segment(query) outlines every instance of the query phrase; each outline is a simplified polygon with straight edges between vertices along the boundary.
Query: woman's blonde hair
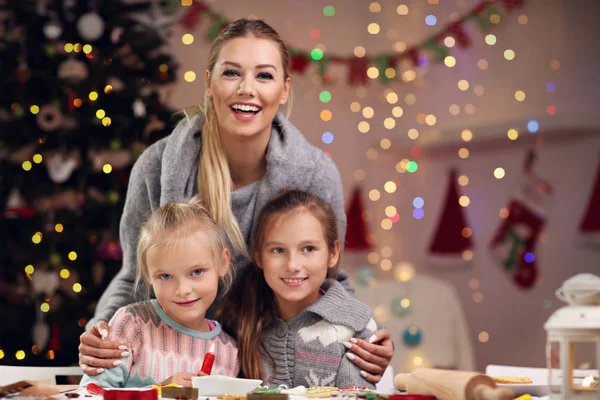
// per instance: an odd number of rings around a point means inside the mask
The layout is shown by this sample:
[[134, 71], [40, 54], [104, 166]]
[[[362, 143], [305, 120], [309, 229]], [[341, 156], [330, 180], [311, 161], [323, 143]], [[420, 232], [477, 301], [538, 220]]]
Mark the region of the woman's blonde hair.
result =
[[[188, 120], [198, 114], [203, 114], [204, 120], [202, 131], [202, 146], [197, 180], [200, 197], [218, 225], [223, 228], [235, 250], [249, 258], [245, 240], [231, 209], [231, 194], [233, 185], [227, 160], [220, 138], [217, 117], [212, 99], [205, 93], [203, 105], [189, 107], [183, 110]], [[291, 75], [290, 57], [287, 47], [277, 32], [262, 20], [239, 19], [227, 25], [213, 42], [207, 61], [207, 70], [212, 75], [216, 63], [221, 50], [226, 43], [233, 39], [244, 37], [252, 37], [271, 40], [277, 45], [281, 55], [285, 82]], [[291, 109], [291, 90], [286, 111], [288, 115]]]
[[[141, 296], [148, 298], [150, 294], [150, 286], [142, 284], [150, 282], [147, 259], [147, 253], [151, 248], [159, 246], [168, 247], [177, 243], [180, 239], [196, 233], [202, 233], [202, 243], [207, 244], [211, 249], [213, 263], [217, 268], [223, 266], [223, 259], [226, 243], [224, 235], [197, 196], [184, 203], [168, 203], [155, 210], [141, 228], [137, 248], [137, 266], [135, 288], [135, 292], [139, 294], [144, 286], [146, 290]], [[230, 262], [227, 266], [227, 271], [221, 279], [222, 283], [222, 294], [226, 293], [231, 286], [233, 279], [233, 269]]]

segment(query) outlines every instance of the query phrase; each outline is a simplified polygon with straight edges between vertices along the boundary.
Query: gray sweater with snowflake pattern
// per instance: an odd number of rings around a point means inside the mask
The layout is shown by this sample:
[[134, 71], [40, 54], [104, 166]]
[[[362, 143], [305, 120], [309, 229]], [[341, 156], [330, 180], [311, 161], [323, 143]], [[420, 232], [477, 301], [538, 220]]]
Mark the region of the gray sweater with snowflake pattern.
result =
[[373, 320], [371, 308], [348, 293], [338, 281], [328, 281], [324, 286], [325, 292], [319, 300], [286, 323], [280, 319], [263, 333], [262, 340], [265, 351], [262, 355], [265, 372], [264, 384], [270, 386], [286, 384], [289, 388], [301, 385], [306, 387], [315, 386], [335, 386], [341, 388], [356, 386], [374, 389], [374, 385], [366, 381], [360, 374], [360, 369], [347, 358], [346, 354], [348, 350], [343, 343], [355, 337], [367, 340], [377, 329], [377, 323]]

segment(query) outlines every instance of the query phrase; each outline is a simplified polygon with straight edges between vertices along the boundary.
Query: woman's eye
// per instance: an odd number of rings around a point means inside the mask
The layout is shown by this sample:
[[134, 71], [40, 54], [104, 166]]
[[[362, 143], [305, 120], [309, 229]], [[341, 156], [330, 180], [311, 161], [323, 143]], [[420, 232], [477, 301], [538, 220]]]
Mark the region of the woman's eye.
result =
[[164, 274], [160, 274], [159, 277], [161, 280], [167, 280], [171, 279], [172, 276], [170, 274], [166, 274], [166, 273]]
[[224, 76], [232, 77], [235, 76], [239, 76], [239, 75], [238, 71], [234, 70], [225, 70], [223, 73]]
[[271, 80], [273, 79], [273, 75], [271, 73], [264, 72], [262, 73], [261, 73], [257, 76], [261, 79]]
[[307, 252], [312, 252], [316, 250], [317, 249], [313, 246], [306, 246], [305, 248], [304, 246], [304, 251]]
[[201, 269], [197, 269], [192, 272], [193, 277], [194, 276], [199, 276], [203, 274], [205, 272]]
[[272, 253], [276, 254], [280, 254], [284, 252], [283, 248], [277, 247], [271, 250]]

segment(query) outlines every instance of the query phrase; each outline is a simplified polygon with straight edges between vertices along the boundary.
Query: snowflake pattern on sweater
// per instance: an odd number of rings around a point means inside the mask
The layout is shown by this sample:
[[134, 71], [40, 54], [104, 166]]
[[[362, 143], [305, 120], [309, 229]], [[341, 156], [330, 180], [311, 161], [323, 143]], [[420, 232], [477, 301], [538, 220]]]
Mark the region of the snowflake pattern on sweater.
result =
[[372, 312], [370, 308], [349, 294], [341, 284], [335, 281], [328, 281], [324, 287], [325, 293], [318, 301], [304, 310], [297, 316], [287, 322], [280, 320], [263, 333], [263, 343], [266, 353], [262, 355], [265, 372], [264, 380], [266, 385], [309, 386], [336, 386], [342, 388], [361, 386], [374, 389], [374, 385], [370, 384], [360, 374], [360, 369], [346, 357], [347, 349], [343, 343], [355, 337], [367, 340], [378, 327], [372, 316]]

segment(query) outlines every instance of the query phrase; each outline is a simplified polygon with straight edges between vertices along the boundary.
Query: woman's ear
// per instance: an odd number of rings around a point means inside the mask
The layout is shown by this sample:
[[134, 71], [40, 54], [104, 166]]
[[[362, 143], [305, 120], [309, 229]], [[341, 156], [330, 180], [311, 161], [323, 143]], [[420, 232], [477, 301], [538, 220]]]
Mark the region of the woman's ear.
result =
[[290, 90], [291, 84], [291, 79], [289, 76], [285, 81], [284, 85], [284, 89], [282, 95], [280, 99], [280, 105], [282, 105], [286, 103], [288, 101], [289, 97]]
[[328, 268], [334, 268], [337, 264], [339, 260], [340, 254], [340, 241], [336, 239], [333, 249], [330, 250], [329, 258], [328, 263]]
[[205, 83], [206, 93], [208, 97], [212, 97], [212, 87], [210, 77], [210, 71], [206, 70], [205, 73]]
[[230, 267], [230, 261], [231, 257], [230, 252], [228, 248], [224, 248], [223, 251], [222, 256], [222, 260], [221, 265], [219, 269], [219, 277], [224, 277], [227, 273], [227, 272]]

